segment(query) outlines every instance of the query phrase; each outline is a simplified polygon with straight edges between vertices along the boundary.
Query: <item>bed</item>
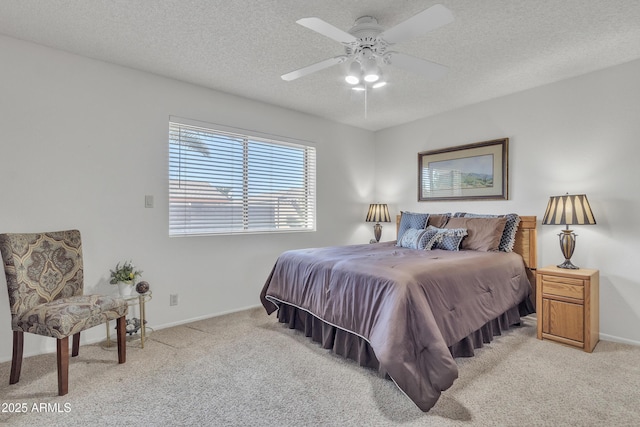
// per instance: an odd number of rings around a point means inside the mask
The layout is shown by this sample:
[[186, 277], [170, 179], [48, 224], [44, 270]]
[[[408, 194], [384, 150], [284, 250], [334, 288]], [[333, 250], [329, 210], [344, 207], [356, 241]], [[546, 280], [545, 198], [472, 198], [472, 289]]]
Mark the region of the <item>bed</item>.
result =
[[[474, 351], [513, 325], [520, 324], [521, 317], [533, 312], [531, 283], [536, 267], [536, 216], [516, 216], [519, 222], [511, 234], [510, 251], [444, 250], [441, 245], [443, 237], [429, 250], [401, 247], [409, 231], [421, 234], [418, 230], [434, 228], [450, 236], [452, 228], [446, 229], [446, 223], [469, 224], [469, 234], [482, 219], [453, 219], [474, 214], [456, 213], [437, 227], [427, 226], [429, 218], [419, 227], [406, 227], [406, 221], [397, 217], [398, 241], [336, 247], [294, 250], [283, 253], [276, 262], [261, 292], [261, 301], [268, 314], [278, 311], [278, 321], [303, 332], [325, 348], [373, 369], [388, 377], [423, 411], [428, 411], [437, 401], [441, 393], [452, 385], [459, 374], [454, 357], [473, 356]], [[458, 240], [472, 242], [471, 233]]]

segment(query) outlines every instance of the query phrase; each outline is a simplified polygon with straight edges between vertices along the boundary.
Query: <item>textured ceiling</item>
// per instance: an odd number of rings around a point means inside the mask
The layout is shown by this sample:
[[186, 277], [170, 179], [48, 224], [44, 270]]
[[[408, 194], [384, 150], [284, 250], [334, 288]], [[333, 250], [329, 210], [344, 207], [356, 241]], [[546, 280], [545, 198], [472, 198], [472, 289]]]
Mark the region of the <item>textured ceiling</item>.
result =
[[432, 82], [406, 71], [391, 67], [383, 69], [390, 84], [369, 94], [365, 119], [364, 95], [353, 93], [344, 82], [341, 65], [289, 82], [282, 81], [279, 75], [345, 52], [340, 44], [294, 23], [298, 18], [316, 16], [346, 31], [359, 16], [374, 16], [384, 28], [388, 28], [433, 5], [439, 1], [341, 0], [149, 0], [0, 0], [0, 33], [55, 48], [312, 114], [365, 129], [378, 130], [456, 108], [630, 61], [640, 57], [640, 0], [443, 0], [439, 2], [452, 10], [455, 22], [413, 40], [394, 45], [395, 50], [446, 65], [450, 70], [445, 78]]

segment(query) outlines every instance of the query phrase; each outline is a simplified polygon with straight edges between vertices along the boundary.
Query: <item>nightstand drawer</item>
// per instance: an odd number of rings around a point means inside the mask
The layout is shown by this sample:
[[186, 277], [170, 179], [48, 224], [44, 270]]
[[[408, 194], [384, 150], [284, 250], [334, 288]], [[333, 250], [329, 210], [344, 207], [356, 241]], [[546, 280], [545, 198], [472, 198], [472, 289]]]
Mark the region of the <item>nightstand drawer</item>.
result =
[[584, 300], [584, 284], [582, 280], [553, 276], [543, 275], [541, 279], [542, 285], [542, 293], [552, 295], [577, 299], [578, 300]]

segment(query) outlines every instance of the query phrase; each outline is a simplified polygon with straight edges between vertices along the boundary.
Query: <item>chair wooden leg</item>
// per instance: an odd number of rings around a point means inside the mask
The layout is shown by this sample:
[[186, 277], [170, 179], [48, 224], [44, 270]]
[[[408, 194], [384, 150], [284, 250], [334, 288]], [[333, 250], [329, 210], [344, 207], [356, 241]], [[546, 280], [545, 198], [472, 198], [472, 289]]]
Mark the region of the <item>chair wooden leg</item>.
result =
[[117, 336], [118, 358], [118, 362], [121, 364], [126, 362], [126, 320], [125, 315], [117, 319]]
[[67, 395], [68, 391], [68, 382], [69, 360], [69, 341], [68, 337], [66, 337], [61, 339], [57, 339], [57, 362], [58, 380], [58, 384], [59, 396]]
[[24, 336], [24, 332], [20, 331], [13, 331], [13, 349], [11, 369], [10, 376], [10, 384], [14, 384], [18, 382], [20, 377], [22, 360], [23, 358]]
[[77, 333], [73, 335], [72, 348], [72, 352], [71, 356], [74, 357], [78, 356], [79, 352], [80, 338], [80, 332]]

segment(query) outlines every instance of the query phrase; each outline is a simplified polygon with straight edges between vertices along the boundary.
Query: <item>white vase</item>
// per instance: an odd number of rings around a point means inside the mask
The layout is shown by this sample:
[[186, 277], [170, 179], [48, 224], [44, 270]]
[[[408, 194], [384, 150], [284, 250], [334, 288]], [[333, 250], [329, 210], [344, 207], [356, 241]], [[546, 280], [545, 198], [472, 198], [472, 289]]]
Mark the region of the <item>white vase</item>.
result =
[[122, 282], [118, 282], [118, 287], [120, 296], [125, 297], [131, 296], [133, 291], [133, 284], [131, 283]]

